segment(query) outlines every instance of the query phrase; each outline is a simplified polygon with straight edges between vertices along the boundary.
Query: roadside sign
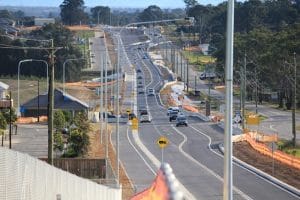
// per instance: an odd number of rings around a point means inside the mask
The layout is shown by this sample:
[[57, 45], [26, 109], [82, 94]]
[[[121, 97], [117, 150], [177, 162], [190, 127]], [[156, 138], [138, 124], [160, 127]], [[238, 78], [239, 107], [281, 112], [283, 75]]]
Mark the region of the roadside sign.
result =
[[259, 119], [258, 115], [250, 115], [246, 117], [246, 123], [249, 125], [258, 125], [259, 123]]
[[133, 118], [132, 121], [132, 126], [131, 124], [132, 130], [138, 130], [138, 119], [137, 118]]
[[168, 139], [164, 136], [163, 136], [159, 137], [159, 139], [157, 141], [158, 146], [163, 149], [164, 148], [169, 144], [169, 143]]

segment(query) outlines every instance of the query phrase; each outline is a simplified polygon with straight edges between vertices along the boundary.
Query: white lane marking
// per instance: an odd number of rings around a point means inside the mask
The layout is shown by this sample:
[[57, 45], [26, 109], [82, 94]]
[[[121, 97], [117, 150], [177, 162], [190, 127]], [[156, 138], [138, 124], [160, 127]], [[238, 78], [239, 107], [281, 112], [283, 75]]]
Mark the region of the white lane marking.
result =
[[[223, 178], [217, 174], [212, 170], [207, 167], [195, 159], [183, 150], [182, 148], [184, 144], [187, 140], [187, 137], [180, 131], [174, 127], [172, 127], [177, 133], [181, 135], [184, 139], [180, 144], [179, 147], [180, 152], [185, 156], [196, 164], [198, 165], [212, 175], [216, 178], [223, 183]], [[253, 200], [253, 199], [244, 193], [236, 187], [233, 187], [234, 190], [244, 198], [248, 200]], [[210, 148], [211, 140], [208, 136], [209, 142], [209, 148], [212, 152], [211, 146]], [[192, 128], [196, 130], [198, 129], [196, 129], [190, 126]], [[214, 150], [213, 152], [215, 153]]]
[[[137, 149], [133, 144], [129, 136], [129, 128], [127, 128], [127, 138], [130, 144], [139, 156], [150, 170], [155, 176], [156, 174], [156, 172], [152, 168], [148, 162], [147, 162], [143, 156]], [[135, 134], [134, 132], [133, 134]]]
[[[233, 166], [234, 165], [241, 168], [258, 177], [274, 186], [281, 190], [286, 192], [299, 199], [299, 196], [298, 196], [293, 193], [292, 193], [284, 188], [283, 188], [259, 175], [241, 165], [237, 163], [233, 162]], [[192, 127], [194, 126], [189, 126], [192, 128], [202, 135], [208, 138], [210, 142], [209, 145], [210, 144], [212, 143], [211, 142], [211, 138], [207, 135], [196, 128]], [[212, 152], [219, 156], [223, 158], [224, 156], [222, 154], [218, 153], [212, 149], [211, 149], [210, 145], [209, 146], [209, 148]], [[233, 156], [233, 158], [240, 161], [239, 159]]]
[[[154, 165], [158, 168], [160, 167], [161, 163], [148, 149], [141, 141], [137, 132], [133, 132], [133, 135], [135, 142], [145, 154], [151, 160]], [[196, 199], [185, 187], [182, 183], [178, 180], [180, 190], [184, 193], [185, 197], [190, 200], [196, 200]]]

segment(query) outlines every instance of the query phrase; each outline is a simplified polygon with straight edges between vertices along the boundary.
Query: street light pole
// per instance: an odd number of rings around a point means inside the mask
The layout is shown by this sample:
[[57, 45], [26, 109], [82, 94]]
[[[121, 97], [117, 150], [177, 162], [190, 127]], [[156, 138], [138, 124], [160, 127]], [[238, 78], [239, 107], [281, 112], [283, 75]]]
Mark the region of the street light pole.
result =
[[72, 61], [86, 59], [84, 58], [77, 58], [73, 59], [66, 59], [63, 64], [63, 94], [65, 94], [65, 67], [68, 62]]
[[46, 73], [47, 87], [48, 89], [48, 83], [49, 85], [48, 81], [49, 77], [48, 79], [48, 64], [45, 60], [29, 59], [26, 59], [19, 61], [18, 66], [18, 93], [17, 97], [18, 105], [17, 116], [19, 117], [21, 115], [20, 108], [20, 97], [19, 93], [20, 83], [20, 72], [21, 64], [27, 62], [31, 62], [35, 61], [38, 62], [42, 62], [46, 64]]
[[233, 90], [233, 47], [234, 25], [234, 0], [228, 0], [227, 7], [227, 16], [226, 51], [226, 115], [225, 119], [224, 150], [224, 173], [223, 196], [223, 200], [232, 200], [233, 196], [232, 191], [232, 124]]

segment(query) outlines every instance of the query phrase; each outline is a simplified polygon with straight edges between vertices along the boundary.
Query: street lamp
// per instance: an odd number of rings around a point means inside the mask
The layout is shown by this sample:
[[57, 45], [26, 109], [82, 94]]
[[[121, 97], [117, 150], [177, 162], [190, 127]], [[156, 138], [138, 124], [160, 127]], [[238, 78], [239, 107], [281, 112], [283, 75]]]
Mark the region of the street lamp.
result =
[[46, 65], [46, 69], [47, 83], [47, 90], [48, 88], [48, 64], [45, 60], [29, 59], [26, 59], [19, 61], [18, 66], [18, 96], [17, 94], [18, 98], [18, 106], [17, 115], [19, 118], [20, 114], [20, 104], [19, 89], [20, 85], [19, 81], [20, 71], [21, 64], [27, 62], [42, 62]]
[[193, 24], [194, 23], [194, 19], [193, 17], [190, 17], [186, 18], [174, 19], [166, 20], [162, 20], [152, 21], [142, 22], [130, 23], [122, 27], [121, 28], [119, 32], [117, 34], [117, 50], [118, 48], [117, 57], [117, 89], [116, 93], [117, 93], [116, 97], [117, 105], [117, 116], [116, 135], [116, 178], [117, 184], [116, 184], [119, 188], [119, 89], [120, 61], [120, 50], [121, 34], [124, 29], [124, 28], [135, 25], [148, 24], [160, 23], [167, 22], [172, 22], [185, 20], [186, 21]]
[[86, 58], [76, 58], [74, 59], [68, 59], [64, 61], [63, 66], [63, 94], [65, 94], [65, 67], [68, 62], [78, 60], [82, 60]]

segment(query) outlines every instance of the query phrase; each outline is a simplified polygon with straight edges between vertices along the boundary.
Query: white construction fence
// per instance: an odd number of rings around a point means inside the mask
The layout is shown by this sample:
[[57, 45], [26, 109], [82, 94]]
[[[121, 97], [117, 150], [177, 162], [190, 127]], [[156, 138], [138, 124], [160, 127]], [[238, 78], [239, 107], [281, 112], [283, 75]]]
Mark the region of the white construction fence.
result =
[[72, 174], [54, 167], [42, 161], [25, 154], [0, 147], [0, 199], [4, 200], [77, 200], [121, 200], [122, 196], [122, 189], [118, 189], [98, 184], [86, 179], [84, 179]]

